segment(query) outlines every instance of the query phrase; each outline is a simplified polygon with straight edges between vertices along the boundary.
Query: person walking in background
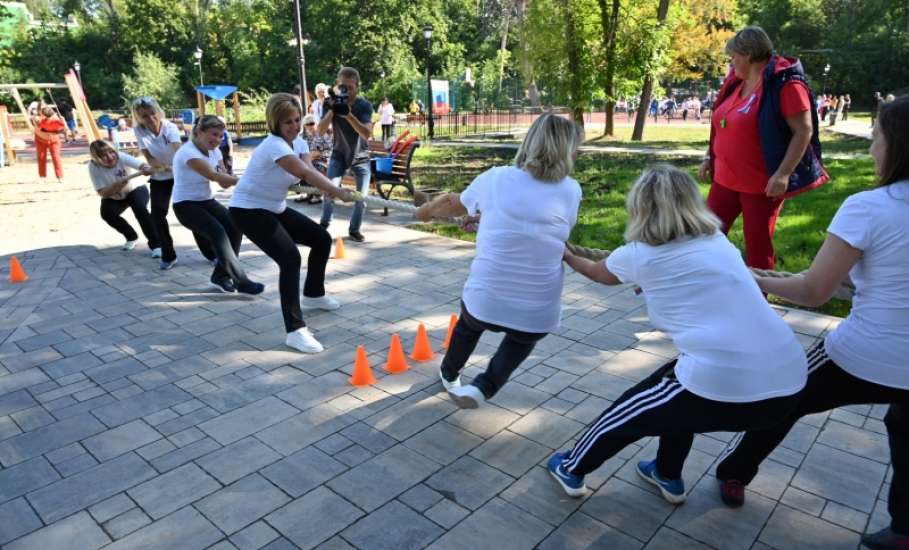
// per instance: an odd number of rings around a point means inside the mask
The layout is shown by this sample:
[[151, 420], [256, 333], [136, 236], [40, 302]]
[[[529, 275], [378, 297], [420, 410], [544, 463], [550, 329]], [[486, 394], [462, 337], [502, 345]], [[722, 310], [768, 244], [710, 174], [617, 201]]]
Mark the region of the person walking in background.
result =
[[67, 131], [63, 134], [66, 142], [75, 141], [76, 137], [76, 122], [74, 114], [74, 108], [65, 100], [60, 100], [57, 104], [57, 108], [67, 127]]
[[328, 89], [327, 85], [323, 83], [318, 83], [315, 88], [316, 99], [310, 104], [310, 114], [312, 114], [317, 125], [319, 124], [324, 116], [325, 104], [325, 100]]
[[58, 183], [63, 183], [63, 172], [61, 152], [61, 135], [65, 134], [66, 125], [63, 119], [49, 106], [45, 106], [35, 124], [35, 130], [34, 134], [39, 176], [41, 183], [46, 182], [47, 168], [46, 164], [49, 151], [53, 163], [55, 175]]
[[233, 175], [233, 154], [234, 148], [231, 136], [227, 129], [224, 117], [218, 116], [218, 118], [225, 126], [225, 127], [219, 149], [222, 155], [222, 160], [227, 174]]
[[382, 138], [383, 144], [387, 147], [392, 136], [393, 132], [395, 110], [392, 104], [387, 97], [384, 96], [378, 110], [382, 132]]
[[843, 98], [844, 101], [843, 105], [842, 116], [842, 120], [844, 121], [848, 120], [848, 115], [851, 108], [851, 98], [850, 94], [846, 94]]
[[700, 180], [711, 183], [706, 205], [722, 220], [723, 232], [728, 232], [739, 215], [743, 218], [746, 264], [754, 268], [773, 269], [775, 262], [773, 232], [785, 199], [825, 183], [829, 179], [821, 163], [818, 129], [819, 123], [812, 108], [812, 97], [799, 60], [773, 55], [773, 46], [767, 34], [760, 27], [747, 27], [734, 35], [725, 46], [734, 69], [726, 78], [714, 106], [708, 153], [699, 170]]
[[138, 235], [132, 227], [121, 215], [127, 208], [131, 209], [147, 240], [150, 251], [160, 247], [148, 209], [149, 195], [148, 189], [143, 183], [136, 180], [137, 177], [150, 175], [152, 170], [151, 166], [130, 155], [118, 152], [108, 143], [102, 140], [91, 142], [89, 149], [91, 160], [89, 164], [89, 175], [94, 188], [101, 197], [100, 215], [105, 222], [126, 238], [122, 250], [129, 251], [134, 249], [138, 241]]

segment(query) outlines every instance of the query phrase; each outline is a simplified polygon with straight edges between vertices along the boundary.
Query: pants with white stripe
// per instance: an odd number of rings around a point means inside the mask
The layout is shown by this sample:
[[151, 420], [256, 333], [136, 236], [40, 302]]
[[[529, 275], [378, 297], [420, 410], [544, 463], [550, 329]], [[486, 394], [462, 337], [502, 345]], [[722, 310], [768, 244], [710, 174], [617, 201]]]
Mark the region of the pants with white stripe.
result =
[[692, 446], [694, 434], [717, 431], [736, 431], [768, 428], [786, 418], [797, 405], [796, 396], [779, 397], [753, 402], [736, 403], [716, 401], [697, 396], [684, 388], [677, 380], [673, 369], [677, 361], [673, 360], [660, 368], [649, 377], [627, 391], [604, 412], [594, 424], [585, 431], [563, 463], [569, 472], [576, 475], [585, 475], [593, 471], [628, 445], [646, 436], [660, 436], [655, 467], [662, 478], [680, 479], [684, 462]]
[[909, 391], [877, 384], [856, 377], [841, 369], [826, 355], [823, 340], [808, 352], [809, 375], [806, 387], [798, 394], [799, 404], [785, 420], [769, 429], [748, 431], [733, 441], [717, 468], [717, 478], [722, 481], [737, 480], [747, 484], [757, 475], [760, 464], [783, 440], [794, 425], [803, 416], [853, 404], [891, 404], [884, 420], [889, 439], [893, 472], [889, 495], [889, 510], [892, 520], [892, 530], [909, 535]]

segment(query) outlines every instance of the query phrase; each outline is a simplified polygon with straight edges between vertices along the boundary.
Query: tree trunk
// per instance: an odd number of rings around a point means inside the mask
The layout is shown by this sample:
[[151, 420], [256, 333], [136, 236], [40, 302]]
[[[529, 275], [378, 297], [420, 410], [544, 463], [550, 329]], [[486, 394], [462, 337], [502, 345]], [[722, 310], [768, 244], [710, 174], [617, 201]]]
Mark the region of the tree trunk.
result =
[[603, 136], [614, 136], [615, 83], [615, 69], [614, 58], [616, 46], [618, 18], [621, 0], [612, 0], [611, 12], [607, 13], [607, 0], [599, 0], [600, 11], [606, 62], [604, 82], [604, 90], [606, 97], [605, 122]]
[[505, 57], [504, 52], [506, 51], [508, 34], [511, 17], [511, 13], [509, 9], [505, 14], [504, 28], [500, 46], [500, 60], [497, 91], [497, 100], [501, 95], [504, 75], [505, 63]]
[[565, 42], [569, 73], [571, 77], [569, 106], [572, 117], [575, 123], [584, 129], [584, 100], [581, 88], [580, 75], [580, 54], [577, 42], [577, 30], [575, 16], [570, 5], [570, 0], [562, 0], [563, 14], [565, 22]]
[[[643, 136], [643, 131], [650, 105], [654, 79], [653, 74], [650, 70], [645, 78], [634, 128], [632, 136], [632, 141], [641, 141]], [[657, 17], [658, 25], [664, 25], [667, 16], [670, 0], [660, 0]]]

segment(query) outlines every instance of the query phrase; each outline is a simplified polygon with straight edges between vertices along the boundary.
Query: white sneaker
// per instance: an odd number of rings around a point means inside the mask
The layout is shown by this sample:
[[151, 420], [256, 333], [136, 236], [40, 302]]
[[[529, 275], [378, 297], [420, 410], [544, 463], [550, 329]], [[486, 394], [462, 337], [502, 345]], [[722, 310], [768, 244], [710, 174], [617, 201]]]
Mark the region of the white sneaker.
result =
[[451, 397], [460, 408], [469, 409], [477, 409], [479, 405], [485, 401], [485, 397], [478, 387], [468, 383], [468, 385], [451, 388], [448, 392]]
[[155, 248], [151, 250], [151, 257], [154, 258], [161, 258], [162, 254], [162, 252], [161, 248]]
[[448, 381], [444, 376], [441, 369], [439, 371], [439, 377], [445, 390], [449, 392], [453, 389], [461, 387], [461, 380], [459, 375], [454, 381]]
[[138, 242], [138, 240], [127, 240], [120, 249], [124, 251], [129, 251], [133, 250], [136, 246]]
[[327, 311], [336, 310], [340, 308], [341, 304], [336, 300], [326, 294], [320, 297], [311, 297], [301, 296], [301, 307], [304, 309], [319, 309]]
[[317, 353], [321, 352], [325, 349], [316, 339], [307, 327], [303, 327], [292, 332], [288, 333], [285, 341], [286, 345], [305, 353]]

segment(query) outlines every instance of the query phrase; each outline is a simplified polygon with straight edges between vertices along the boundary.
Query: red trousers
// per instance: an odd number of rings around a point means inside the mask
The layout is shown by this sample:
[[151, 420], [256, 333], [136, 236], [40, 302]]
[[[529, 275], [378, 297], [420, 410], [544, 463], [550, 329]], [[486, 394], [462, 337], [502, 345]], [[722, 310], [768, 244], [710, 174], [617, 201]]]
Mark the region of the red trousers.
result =
[[740, 214], [743, 218], [743, 231], [744, 232], [746, 265], [760, 269], [773, 269], [775, 262], [774, 250], [772, 241], [776, 222], [785, 199], [768, 197], [763, 194], [754, 194], [735, 191], [717, 183], [713, 183], [708, 194], [707, 205], [722, 221], [724, 234], [728, 232]]
[[50, 152], [56, 176], [58, 180], [63, 178], [63, 173], [61, 151], [61, 145], [59, 140], [48, 142], [36, 137], [35, 143], [37, 156], [39, 177], [45, 178], [47, 171], [46, 163], [48, 150]]

